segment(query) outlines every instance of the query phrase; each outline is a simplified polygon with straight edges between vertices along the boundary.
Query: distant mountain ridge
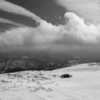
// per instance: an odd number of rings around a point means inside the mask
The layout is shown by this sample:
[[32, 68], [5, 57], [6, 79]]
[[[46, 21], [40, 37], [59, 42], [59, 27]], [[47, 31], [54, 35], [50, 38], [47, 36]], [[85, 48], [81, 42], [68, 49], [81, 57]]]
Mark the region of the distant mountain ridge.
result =
[[14, 72], [18, 71], [31, 70], [52, 70], [66, 67], [71, 66], [71, 65], [80, 63], [82, 62], [78, 60], [76, 61], [71, 61], [66, 59], [62, 59], [58, 58], [54, 59], [42, 57], [38, 58], [39, 57], [31, 58], [30, 58], [26, 56], [22, 56], [21, 58], [16, 58], [18, 57], [12, 58], [8, 58], [4, 57], [2, 58], [1, 56], [0, 61], [0, 73]]
[[53, 70], [61, 68], [69, 67], [75, 65], [85, 63], [95, 62], [99, 62], [99, 59], [94, 61], [95, 60], [88, 58], [90, 59], [87, 59], [83, 57], [72, 55], [61, 53], [61, 54], [59, 53], [55, 54], [43, 52], [38, 53], [34, 53], [34, 54], [30, 52], [30, 54], [19, 52], [21, 53], [17, 53], [13, 52], [15, 53], [0, 53], [0, 73], [16, 72], [17, 71], [32, 70]]

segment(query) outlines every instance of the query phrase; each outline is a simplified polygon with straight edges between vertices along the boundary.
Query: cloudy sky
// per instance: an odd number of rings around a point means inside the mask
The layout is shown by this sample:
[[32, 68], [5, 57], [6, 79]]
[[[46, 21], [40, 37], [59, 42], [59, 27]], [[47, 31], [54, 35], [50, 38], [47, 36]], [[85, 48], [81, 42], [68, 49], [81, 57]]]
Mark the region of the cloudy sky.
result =
[[100, 49], [100, 17], [99, 19], [100, 13], [100, 4], [99, 0], [0, 0], [0, 51], [17, 50], [38, 50], [61, 51], [65, 51], [66, 53], [70, 51], [77, 52], [75, 51], [87, 52], [85, 51], [99, 53]]

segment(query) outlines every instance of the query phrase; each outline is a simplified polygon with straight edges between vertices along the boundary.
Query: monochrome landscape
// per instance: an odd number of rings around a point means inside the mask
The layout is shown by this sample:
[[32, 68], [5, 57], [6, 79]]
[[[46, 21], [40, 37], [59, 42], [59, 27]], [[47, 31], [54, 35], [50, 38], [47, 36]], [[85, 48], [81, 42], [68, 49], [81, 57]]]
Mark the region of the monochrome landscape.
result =
[[0, 0], [0, 100], [100, 100], [100, 17], [100, 0]]

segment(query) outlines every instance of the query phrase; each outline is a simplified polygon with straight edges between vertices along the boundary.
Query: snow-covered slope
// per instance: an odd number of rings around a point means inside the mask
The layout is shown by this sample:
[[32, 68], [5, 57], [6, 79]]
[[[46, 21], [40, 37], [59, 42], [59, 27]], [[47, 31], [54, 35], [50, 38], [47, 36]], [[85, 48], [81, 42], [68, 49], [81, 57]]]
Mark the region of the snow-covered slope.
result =
[[[0, 100], [100, 100], [100, 66], [99, 66], [96, 64], [92, 65], [86, 64], [82, 64], [74, 66], [68, 68], [64, 68], [52, 71], [40, 71], [42, 72], [34, 71], [29, 71], [19, 72], [7, 74], [1, 74], [0, 77]], [[61, 75], [67, 73], [72, 75], [72, 77], [70, 78], [60, 78], [60, 74]]]

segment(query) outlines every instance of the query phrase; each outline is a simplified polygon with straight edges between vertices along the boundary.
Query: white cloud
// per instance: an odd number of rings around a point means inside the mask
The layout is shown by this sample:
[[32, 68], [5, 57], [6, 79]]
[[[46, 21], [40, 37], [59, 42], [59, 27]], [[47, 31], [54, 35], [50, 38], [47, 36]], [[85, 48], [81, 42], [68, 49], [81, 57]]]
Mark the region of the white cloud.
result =
[[0, 0], [0, 10], [11, 13], [16, 14], [22, 15], [33, 19], [33, 20], [37, 20], [35, 21], [40, 22], [42, 19], [38, 16], [31, 12], [22, 7], [17, 5], [4, 0]]
[[73, 36], [71, 37], [73, 37], [80, 40], [84, 42], [88, 42], [93, 43], [98, 42], [98, 38], [100, 37], [99, 31], [100, 33], [100, 25], [95, 25], [87, 23], [89, 24], [85, 24], [84, 20], [85, 19], [81, 18], [75, 14], [73, 13], [68, 12], [68, 13], [65, 14], [65, 18], [68, 19], [68, 22], [65, 26], [66, 30], [66, 34], [67, 33], [71, 35]]
[[100, 41], [100, 25], [86, 24], [83, 19], [76, 15], [75, 13], [67, 12], [65, 15], [66, 20], [66, 24], [65, 25], [61, 25], [57, 26], [52, 24], [45, 21], [41, 21], [40, 25], [35, 28], [25, 27], [15, 28], [5, 32], [1, 34], [0, 35], [0, 45], [1, 47], [5, 46], [14, 47], [14, 48], [20, 46], [31, 49], [40, 49], [63, 50], [67, 50], [71, 48], [72, 50], [72, 48], [76, 49], [84, 47], [85, 48], [90, 48], [87, 46], [92, 46], [99, 45]]
[[73, 12], [77, 14], [85, 19], [85, 21], [97, 23], [100, 23], [100, 17], [99, 19], [100, 15], [100, 0], [55, 0], [58, 4], [64, 7], [68, 10]]
[[17, 23], [14, 22], [3, 18], [0, 18], [0, 23], [7, 23], [12, 24], [18, 26], [24, 26], [24, 25]]

